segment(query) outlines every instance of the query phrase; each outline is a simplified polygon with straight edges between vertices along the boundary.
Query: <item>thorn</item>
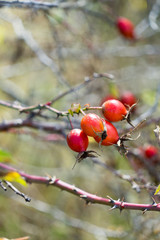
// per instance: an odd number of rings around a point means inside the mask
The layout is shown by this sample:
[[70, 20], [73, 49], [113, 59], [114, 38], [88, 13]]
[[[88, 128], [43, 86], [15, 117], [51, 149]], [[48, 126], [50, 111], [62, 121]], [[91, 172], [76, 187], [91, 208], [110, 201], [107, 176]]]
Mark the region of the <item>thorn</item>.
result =
[[153, 203], [152, 201], [152, 206], [157, 206], [157, 203], [156, 203], [154, 198], [152, 197], [151, 196]]
[[111, 197], [107, 195], [107, 199], [108, 197], [110, 199], [110, 203], [115, 203], [115, 202]]
[[120, 212], [120, 215], [121, 213], [123, 209], [124, 208], [119, 208]]
[[86, 200], [86, 205], [88, 205], [92, 203], [88, 200]]
[[115, 205], [109, 209], [109, 211], [113, 210], [119, 207], [116, 206], [118, 205]]
[[2, 183], [2, 181], [0, 181], [0, 187], [5, 191], [7, 191], [7, 189]]
[[119, 207], [120, 213], [121, 213], [124, 208], [124, 196], [121, 201], [121, 203]]
[[49, 183], [50, 185], [54, 184], [56, 180], [56, 176], [52, 177], [50, 177]]
[[80, 198], [85, 199], [87, 199], [87, 195], [80, 195]]
[[146, 209], [144, 209], [142, 213], [144, 214], [148, 211], [147, 207]]
[[76, 193], [77, 193], [77, 190], [75, 186], [74, 185], [72, 190]]

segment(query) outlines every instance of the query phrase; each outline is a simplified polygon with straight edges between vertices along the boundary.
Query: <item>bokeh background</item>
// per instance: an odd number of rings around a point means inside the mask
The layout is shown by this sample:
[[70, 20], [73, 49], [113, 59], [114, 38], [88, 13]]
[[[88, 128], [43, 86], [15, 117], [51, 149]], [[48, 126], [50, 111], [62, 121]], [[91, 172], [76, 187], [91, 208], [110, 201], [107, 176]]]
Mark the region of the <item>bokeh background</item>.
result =
[[[86, 77], [92, 77], [94, 72], [102, 73], [106, 72], [114, 75], [114, 80], [109, 80], [104, 78], [93, 81], [77, 91], [69, 94], [55, 102], [52, 106], [61, 111], [69, 109], [72, 103], [89, 104], [98, 107], [103, 97], [113, 91], [117, 94], [125, 90], [131, 90], [139, 100], [137, 110], [137, 116], [148, 110], [154, 103], [160, 77], [160, 43], [159, 22], [160, 0], [115, 0], [87, 1], [59, 1], [59, 7], [44, 11], [32, 8], [14, 8], [4, 7], [0, 9], [0, 99], [6, 101], [20, 103], [28, 106], [48, 102], [63, 92], [83, 82]], [[33, 240], [44, 239], [48, 240], [55, 239], [59, 240], [64, 239], [86, 240], [95, 239], [125, 239], [129, 240], [136, 239], [160, 239], [160, 227], [159, 223], [160, 217], [158, 212], [148, 212], [144, 215], [138, 211], [124, 211], [120, 214], [118, 210], [109, 211], [109, 207], [97, 205], [85, 205], [84, 201], [68, 193], [52, 187], [44, 186], [40, 184], [32, 184], [25, 187], [15, 182], [16, 187], [32, 198], [31, 202], [27, 203], [10, 190], [5, 192], [0, 188], [0, 237], [13, 238], [28, 236]], [[69, 149], [64, 139], [57, 139], [52, 135], [41, 130], [23, 129], [6, 132], [1, 132], [0, 147], [11, 154], [11, 165], [28, 173], [43, 176], [55, 176], [86, 191], [105, 197], [109, 194], [113, 199], [124, 198], [127, 202], [148, 203], [152, 202], [147, 190], [143, 190], [139, 193], [132, 189], [130, 184], [114, 176], [112, 172], [94, 164], [88, 159], [79, 164], [72, 170], [76, 154]], [[95, 150], [101, 154], [100, 159], [121, 172], [132, 175], [136, 174], [126, 159], [111, 147], [100, 149], [92, 140], [89, 148]], [[123, 38], [116, 27], [115, 22], [118, 16], [123, 16], [130, 19], [135, 25], [139, 40], [131, 41]], [[14, 110], [0, 106], [0, 122], [20, 118], [24, 119], [26, 115]], [[155, 125], [150, 128], [144, 128], [139, 139], [128, 146], [133, 147], [152, 141], [156, 141], [153, 131]], [[44, 112], [51, 117], [43, 122], [64, 121], [63, 117], [57, 120], [55, 114]], [[73, 123], [78, 124], [81, 117], [74, 115]], [[149, 22], [151, 13], [156, 17], [153, 22]], [[120, 123], [118, 128], [125, 129], [125, 123]], [[159, 114], [160, 110], [156, 109], [155, 116]], [[38, 122], [43, 120], [37, 118]]]

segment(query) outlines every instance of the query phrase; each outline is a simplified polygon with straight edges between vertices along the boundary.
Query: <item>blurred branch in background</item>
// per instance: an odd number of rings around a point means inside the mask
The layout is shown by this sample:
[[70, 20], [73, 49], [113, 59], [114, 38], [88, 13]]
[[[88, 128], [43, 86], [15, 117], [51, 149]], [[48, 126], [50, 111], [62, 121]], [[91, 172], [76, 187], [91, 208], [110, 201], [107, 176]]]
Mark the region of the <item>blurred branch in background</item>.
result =
[[[68, 226], [75, 228], [80, 229], [91, 234], [94, 238], [98, 240], [102, 240], [110, 238], [114, 238], [118, 239], [127, 236], [127, 232], [108, 229], [100, 227], [97, 226], [88, 222], [80, 220], [80, 219], [68, 216], [65, 212], [61, 210], [54, 206], [42, 201], [34, 199], [32, 199], [32, 200], [28, 207], [31, 208], [33, 208], [38, 211], [43, 213], [51, 215], [53, 218], [53, 219], [61, 222]], [[16, 198], [12, 196], [13, 199], [22, 204], [23, 204], [23, 202]], [[21, 213], [24, 214], [26, 213]]]
[[60, 83], [69, 86], [68, 83], [61, 74], [59, 68], [54, 62], [42, 49], [33, 37], [31, 33], [27, 30], [25, 28], [21, 19], [14, 15], [10, 13], [9, 15], [5, 14], [1, 14], [0, 16], [3, 20], [8, 22], [11, 23], [17, 36], [19, 39], [23, 39], [24, 41], [30, 48], [35, 54], [40, 61], [41, 63], [50, 68], [57, 78], [59, 82]]

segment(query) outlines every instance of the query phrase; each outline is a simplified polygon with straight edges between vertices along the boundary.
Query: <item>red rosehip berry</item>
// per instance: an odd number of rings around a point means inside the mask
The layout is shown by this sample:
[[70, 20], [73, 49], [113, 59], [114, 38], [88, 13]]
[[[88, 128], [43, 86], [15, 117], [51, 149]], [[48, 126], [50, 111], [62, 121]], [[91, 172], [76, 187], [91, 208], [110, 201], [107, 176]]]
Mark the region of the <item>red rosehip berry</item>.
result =
[[97, 134], [95, 133], [102, 133], [104, 130], [104, 126], [101, 118], [97, 115], [93, 113], [89, 113], [84, 116], [83, 117], [81, 121], [81, 127], [85, 134], [89, 136], [95, 137]]
[[67, 137], [67, 141], [68, 145], [73, 151], [78, 152], [82, 152], [86, 151], [87, 148], [89, 143], [87, 135], [80, 129], [73, 129], [68, 133]]
[[105, 123], [106, 134], [106, 138], [103, 140], [101, 137], [97, 136], [93, 138], [99, 143], [101, 142], [101, 145], [107, 146], [111, 145], [116, 144], [119, 139], [119, 136], [117, 130], [114, 125], [106, 120], [103, 119], [104, 125]]
[[143, 151], [144, 149], [144, 153], [146, 157], [146, 158], [150, 159], [157, 156], [158, 154], [158, 150], [155, 146], [151, 145], [146, 145], [145, 147], [144, 145]]
[[124, 91], [126, 92], [123, 92], [119, 100], [125, 105], [131, 106], [137, 102], [137, 100], [135, 96], [132, 92], [128, 91]]
[[126, 38], [131, 40], [136, 39], [135, 33], [134, 26], [132, 22], [126, 18], [122, 17], [119, 17], [117, 20], [116, 24], [118, 29], [119, 29], [119, 32]]
[[102, 112], [105, 118], [110, 121], [112, 122], [116, 122], [124, 119], [127, 113], [127, 110], [125, 106], [118, 100], [114, 99], [111, 99], [103, 103], [102, 108]]

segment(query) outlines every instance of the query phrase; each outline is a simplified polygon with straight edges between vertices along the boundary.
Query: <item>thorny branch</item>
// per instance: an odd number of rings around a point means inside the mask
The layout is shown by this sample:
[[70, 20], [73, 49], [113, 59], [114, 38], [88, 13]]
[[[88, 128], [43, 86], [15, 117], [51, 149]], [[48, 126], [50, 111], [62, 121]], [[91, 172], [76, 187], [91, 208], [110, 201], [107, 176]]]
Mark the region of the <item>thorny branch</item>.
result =
[[160, 211], [160, 204], [156, 204], [155, 202], [152, 204], [142, 204], [130, 203], [119, 200], [121, 199], [115, 200], [113, 200], [113, 199], [109, 197], [105, 198], [89, 193], [81, 189], [67, 183], [55, 177], [43, 177], [35, 175], [30, 175], [16, 169], [3, 163], [0, 163], [0, 168], [3, 170], [18, 172], [28, 183], [37, 183], [44, 184], [57, 187], [58, 188], [65, 191], [77, 196], [82, 199], [85, 200], [86, 204], [92, 203], [93, 204], [99, 204], [104, 205], [111, 206], [111, 209], [118, 209], [121, 211], [124, 209], [136, 210], [140, 210], [144, 212], [149, 211]]

